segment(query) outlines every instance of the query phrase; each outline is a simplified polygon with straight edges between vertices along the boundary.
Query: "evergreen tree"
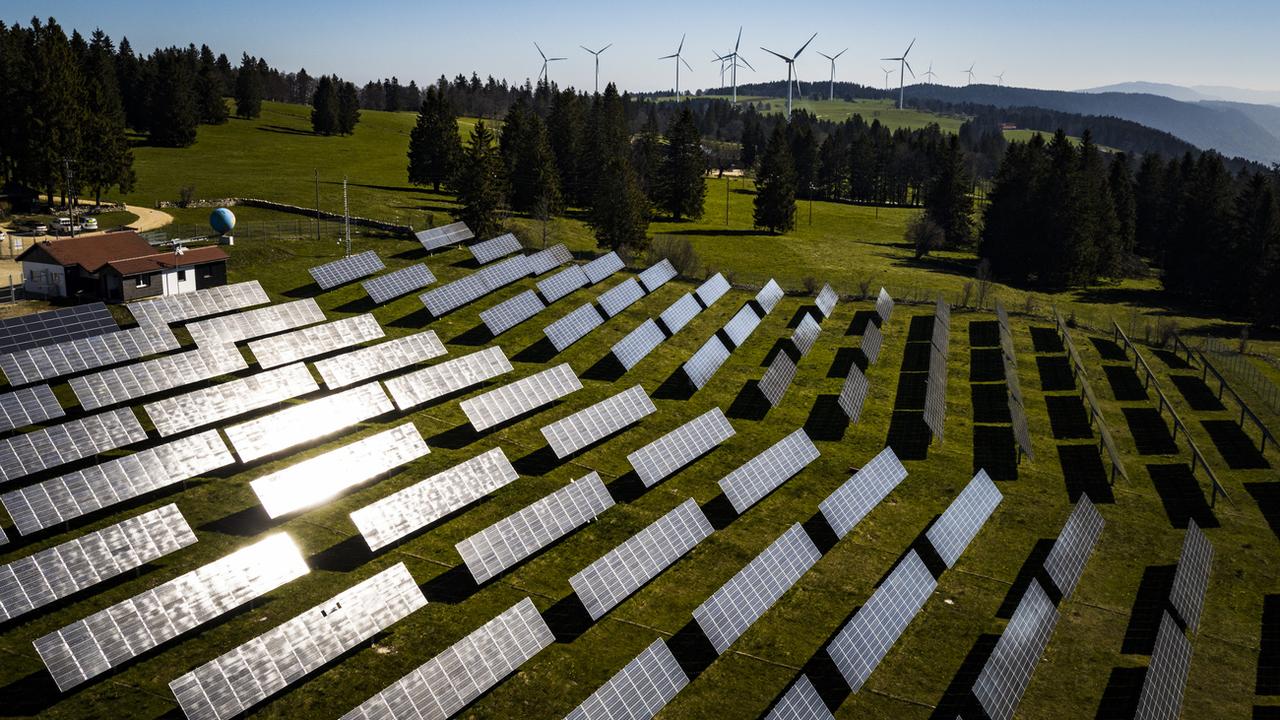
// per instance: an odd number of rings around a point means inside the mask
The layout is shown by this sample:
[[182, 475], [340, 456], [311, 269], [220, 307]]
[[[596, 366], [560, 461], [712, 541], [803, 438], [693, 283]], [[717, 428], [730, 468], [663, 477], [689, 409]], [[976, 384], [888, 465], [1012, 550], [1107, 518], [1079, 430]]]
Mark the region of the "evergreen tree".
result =
[[1135, 206], [1135, 237], [1136, 251], [1141, 255], [1157, 262], [1161, 261], [1169, 209], [1171, 205], [1169, 189], [1165, 187], [1166, 167], [1161, 157], [1153, 153], [1148, 153], [1143, 158], [1136, 177]]
[[422, 96], [415, 80], [411, 80], [408, 86], [404, 89], [398, 105], [403, 108], [410, 109], [418, 106], [421, 102]]
[[313, 98], [315, 81], [308, 73], [304, 67], [295, 75], [293, 83], [293, 89], [290, 96], [290, 102], [298, 104], [308, 103]]
[[100, 29], [93, 33], [83, 65], [84, 89], [84, 108], [83, 143], [77, 174], [92, 193], [96, 204], [100, 204], [102, 192], [113, 185], [123, 193], [132, 191], [136, 176], [132, 168], [132, 156], [126, 136], [124, 112], [115, 75], [115, 59], [111, 40]]
[[777, 124], [761, 156], [757, 175], [753, 217], [755, 227], [765, 229], [774, 233], [782, 233], [794, 228], [796, 208], [796, 175], [785, 130], [782, 124]]
[[457, 126], [456, 116], [448, 99], [442, 90], [434, 86], [427, 88], [414, 128], [411, 132], [408, 154], [408, 181], [418, 185], [432, 185], [434, 190], [439, 191], [441, 183], [447, 182], [455, 173], [455, 167], [462, 152]]
[[147, 120], [147, 112], [149, 105], [147, 73], [141, 58], [135, 55], [127, 38], [122, 38], [116, 56], [116, 75], [120, 90], [127, 126], [139, 132], [147, 132], [149, 128]]
[[402, 91], [397, 77], [393, 76], [390, 80], [384, 83], [384, 97], [383, 110], [394, 112], [401, 109], [401, 99]]
[[150, 93], [150, 110], [149, 135], [151, 142], [157, 145], [171, 147], [187, 147], [195, 142], [199, 115], [197, 100], [194, 93], [194, 80], [180, 51], [175, 48], [155, 51], [149, 62], [154, 68], [154, 79]]
[[759, 115], [755, 110], [754, 105], [748, 104], [747, 108], [743, 115], [743, 123], [741, 135], [741, 160], [744, 168], [754, 168], [765, 143], [764, 133]]
[[1046, 171], [1047, 160], [1043, 136], [1036, 134], [1027, 143], [1015, 142], [1010, 144], [988, 194], [988, 203], [983, 216], [983, 228], [978, 251], [979, 257], [989, 262], [995, 275], [1015, 283], [1024, 283], [1039, 270], [1038, 258], [1042, 256], [1042, 241], [1043, 221], [1037, 217], [1036, 199]]
[[1125, 153], [1116, 153], [1112, 158], [1108, 174], [1107, 187], [1114, 215], [1114, 238], [1111, 244], [1114, 255], [1110, 260], [1109, 276], [1116, 277], [1123, 273], [1125, 268], [1131, 265], [1136, 245], [1136, 232], [1137, 214], [1134, 181], [1129, 158]]
[[494, 135], [480, 119], [473, 129], [452, 183], [457, 192], [457, 201], [461, 207], [457, 217], [467, 225], [477, 237], [485, 238], [497, 235], [500, 229], [499, 212], [502, 206], [503, 188], [503, 169], [501, 160], [494, 145]]
[[938, 160], [936, 173], [925, 189], [925, 215], [942, 230], [945, 246], [952, 247], [968, 245], [972, 238], [972, 218], [973, 204], [971, 195], [972, 181], [966, 168], [964, 155], [961, 149], [958, 136], [952, 134], [945, 142]]
[[212, 52], [208, 46], [204, 44], [201, 48], [197, 84], [197, 91], [200, 122], [206, 124], [221, 124], [227, 122], [228, 110], [224, 99], [225, 91], [222, 76]]
[[594, 162], [587, 180], [593, 194], [587, 221], [595, 233], [598, 246], [615, 250], [622, 248], [638, 251], [646, 247], [650, 205], [630, 160], [629, 134], [624, 103], [614, 84], [609, 82], [604, 92], [593, 99], [592, 120], [586, 152], [579, 162]]
[[338, 130], [341, 134], [348, 135], [353, 134], [354, 130], [360, 119], [359, 93], [354, 84], [347, 81], [339, 81], [338, 86]]
[[664, 173], [664, 153], [657, 119], [656, 104], [650, 106], [648, 116], [633, 147], [632, 163], [644, 190], [651, 203], [662, 203], [664, 194], [664, 185], [667, 177]]
[[661, 207], [677, 221], [687, 217], [693, 219], [701, 218], [704, 211], [706, 191], [706, 157], [702, 149], [701, 135], [687, 105], [667, 130], [665, 152], [661, 170], [664, 181], [660, 191]]
[[235, 90], [236, 116], [241, 118], [254, 119], [260, 116], [264, 90], [264, 81], [259, 72], [259, 61], [244, 52], [236, 77]]
[[551, 149], [545, 124], [540, 117], [529, 109], [525, 100], [521, 98], [510, 108], [501, 134], [500, 149], [508, 171], [508, 199], [513, 210], [525, 213], [538, 213], [545, 217], [558, 213], [562, 207], [554, 156]]
[[34, 42], [31, 65], [33, 97], [28, 97], [31, 122], [27, 124], [29, 133], [20, 152], [27, 158], [25, 174], [34, 187], [44, 190], [52, 201], [56, 190], [75, 190], [67, 187], [67, 159], [75, 159], [80, 155], [83, 110], [80, 106], [83, 81], [77, 60], [61, 27], [52, 19], [42, 25], [33, 18], [31, 38]]
[[547, 123], [550, 144], [557, 163], [557, 172], [564, 197], [568, 203], [583, 207], [590, 203], [584, 194], [579, 170], [578, 159], [584, 136], [584, 122], [581, 101], [573, 90], [564, 90], [553, 95]]
[[339, 132], [339, 101], [334, 77], [324, 75], [319, 78], [312, 99], [311, 123], [316, 134], [331, 135]]

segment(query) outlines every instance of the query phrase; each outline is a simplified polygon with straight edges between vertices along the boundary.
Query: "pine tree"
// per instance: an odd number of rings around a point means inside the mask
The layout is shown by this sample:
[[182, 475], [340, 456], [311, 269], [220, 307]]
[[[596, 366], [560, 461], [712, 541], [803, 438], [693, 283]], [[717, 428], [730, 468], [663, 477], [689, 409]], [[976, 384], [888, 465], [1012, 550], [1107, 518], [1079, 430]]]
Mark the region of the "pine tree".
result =
[[339, 132], [339, 106], [338, 95], [335, 85], [335, 78], [326, 75], [319, 77], [311, 102], [312, 107], [311, 118], [314, 133], [324, 135], [331, 135]]
[[259, 72], [259, 61], [246, 53], [242, 55], [242, 60], [237, 74], [235, 88], [236, 115], [241, 118], [254, 119], [260, 116], [264, 90], [264, 81]]
[[389, 80], [384, 83], [384, 101], [383, 110], [394, 112], [401, 109], [401, 98], [402, 92], [398, 79], [394, 76]]
[[78, 166], [78, 175], [92, 193], [96, 204], [100, 204], [102, 191], [114, 185], [123, 193], [132, 191], [136, 176], [132, 167], [133, 160], [126, 134], [123, 108], [115, 75], [115, 59], [111, 40], [100, 29], [93, 33], [83, 64], [85, 120], [82, 130], [84, 140]]
[[127, 38], [122, 38], [116, 56], [116, 75], [120, 90], [127, 126], [139, 132], [148, 132], [147, 111], [149, 106], [147, 73], [141, 58], [135, 55]]
[[968, 173], [958, 136], [952, 134], [945, 142], [937, 162], [936, 173], [926, 187], [924, 200], [926, 216], [942, 229], [946, 246], [953, 247], [968, 245], [972, 238], [972, 218], [973, 204], [971, 195], [972, 181]]
[[1144, 257], [1159, 262], [1162, 258], [1162, 247], [1167, 236], [1165, 229], [1168, 219], [1168, 211], [1171, 204], [1169, 189], [1165, 187], [1166, 171], [1165, 164], [1161, 157], [1154, 153], [1149, 153], [1143, 156], [1136, 178], [1135, 207], [1135, 237], [1136, 251]]
[[593, 99], [592, 123], [589, 132], [589, 141], [580, 162], [593, 162], [587, 180], [592, 196], [587, 221], [596, 236], [598, 246], [612, 249], [627, 248], [636, 252], [646, 247], [650, 205], [630, 160], [629, 132], [624, 104], [614, 83], [609, 83], [603, 93]]
[[341, 134], [348, 135], [353, 134], [354, 130], [360, 119], [359, 93], [353, 82], [341, 81], [338, 84], [338, 130]]
[[432, 185], [434, 190], [439, 191], [441, 184], [449, 181], [463, 152], [457, 130], [456, 116], [448, 99], [440, 88], [433, 86], [427, 89], [414, 128], [411, 132], [408, 153], [408, 181], [418, 185]]
[[666, 144], [661, 173], [664, 181], [661, 191], [661, 207], [677, 221], [687, 217], [693, 219], [701, 218], [704, 210], [706, 193], [706, 157], [703, 151], [700, 134], [691, 111], [686, 105], [666, 132]]
[[494, 135], [480, 119], [473, 129], [452, 183], [457, 192], [457, 202], [461, 207], [457, 218], [466, 223], [476, 236], [484, 238], [496, 235], [500, 229], [499, 212], [502, 206], [503, 188], [503, 167], [494, 144]]
[[194, 78], [190, 75], [187, 64], [176, 48], [155, 51], [149, 63], [154, 67], [154, 79], [150, 93], [150, 141], [157, 145], [171, 147], [185, 147], [195, 143], [199, 114], [194, 91]]
[[80, 155], [83, 110], [80, 105], [83, 81], [78, 63], [67, 38], [58, 24], [51, 19], [43, 25], [33, 19], [31, 36], [34, 40], [31, 87], [35, 89], [34, 97], [30, 98], [31, 117], [36, 120], [29, 124], [30, 133], [23, 150], [28, 159], [26, 175], [35, 187], [43, 189], [52, 200], [56, 189], [66, 189], [66, 159], [74, 159]]
[[540, 117], [529, 108], [526, 99], [520, 98], [510, 109], [504, 122], [500, 142], [500, 149], [508, 174], [508, 201], [514, 211], [526, 213], [538, 213], [548, 216], [558, 213], [561, 207], [561, 198], [554, 157], [550, 145], [545, 124]]
[[208, 46], [203, 45], [200, 52], [200, 63], [197, 82], [197, 88], [200, 122], [206, 124], [221, 124], [227, 122], [228, 110], [224, 99], [225, 91], [221, 74], [218, 69], [212, 52]]
[[662, 202], [664, 182], [666, 178], [663, 167], [664, 155], [661, 136], [659, 129], [656, 104], [651, 104], [649, 110], [648, 116], [638, 135], [633, 147], [632, 162], [644, 190], [651, 203], [657, 204]]
[[1125, 153], [1116, 153], [1112, 158], [1108, 174], [1107, 191], [1110, 196], [1115, 221], [1113, 246], [1115, 254], [1113, 260], [1113, 275], [1118, 275], [1131, 265], [1136, 245], [1136, 232], [1137, 214], [1134, 181], [1129, 158]]
[[753, 217], [755, 227], [765, 229], [774, 233], [782, 233], [794, 228], [796, 208], [796, 175], [785, 130], [782, 124], [777, 124], [774, 129], [761, 157], [757, 174]]
[[551, 107], [547, 122], [549, 139], [557, 164], [557, 174], [560, 180], [563, 195], [567, 202], [582, 207], [588, 206], [588, 200], [583, 196], [578, 163], [579, 148], [583, 144], [584, 124], [581, 100], [571, 89], [555, 93], [551, 100]]
[[314, 86], [316, 81], [310, 76], [303, 66], [294, 77], [293, 86], [293, 92], [291, 93], [290, 102], [301, 104], [308, 103], [314, 94]]

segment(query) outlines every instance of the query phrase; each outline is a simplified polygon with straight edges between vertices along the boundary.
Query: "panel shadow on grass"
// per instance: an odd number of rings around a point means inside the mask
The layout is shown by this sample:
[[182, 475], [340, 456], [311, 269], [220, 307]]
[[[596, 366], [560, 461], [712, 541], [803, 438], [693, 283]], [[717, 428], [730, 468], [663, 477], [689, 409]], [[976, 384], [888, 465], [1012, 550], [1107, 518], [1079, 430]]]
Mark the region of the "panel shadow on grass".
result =
[[1270, 463], [1254, 443], [1251, 437], [1233, 420], [1204, 420], [1200, 422], [1230, 469], [1267, 469], [1271, 467]]
[[1244, 484], [1244, 489], [1253, 498], [1265, 520], [1278, 540], [1280, 540], [1280, 483], [1272, 482], [1252, 482]]
[[1010, 619], [1033, 580], [1039, 580], [1041, 587], [1052, 600], [1059, 594], [1044, 568], [1044, 563], [1055, 543], [1053, 538], [1040, 538], [1032, 547], [996, 613], [997, 618]]
[[1280, 594], [1269, 594], [1264, 597], [1255, 693], [1264, 696], [1280, 696]]
[[1112, 389], [1115, 399], [1122, 402], [1145, 401], [1150, 399], [1142, 382], [1131, 366], [1125, 365], [1104, 365], [1102, 368]]
[[1001, 381], [1005, 380], [1004, 366], [1002, 358], [1003, 352], [998, 348], [970, 348], [970, 372], [969, 381], [974, 382], [990, 382]]
[[1040, 377], [1042, 391], [1047, 392], [1070, 391], [1076, 389], [1075, 381], [1068, 358], [1064, 356], [1037, 356], [1036, 362]]
[[993, 320], [985, 321], [974, 320], [969, 323], [969, 343], [971, 347], [998, 347], [1000, 343], [999, 323]]
[[895, 410], [892, 414], [886, 443], [901, 460], [922, 460], [927, 458], [929, 446], [933, 436], [923, 419], [923, 412], [919, 410]]
[[805, 433], [814, 441], [837, 441], [843, 439], [850, 422], [848, 417], [838, 403], [838, 396], [830, 394], [819, 394], [815, 400], [804, 426]]
[[1163, 504], [1167, 515], [1174, 528], [1185, 529], [1188, 525], [1188, 521], [1193, 519], [1202, 528], [1212, 528], [1219, 527], [1219, 522], [1208, 504], [1198, 479], [1192, 474], [1189, 464], [1182, 462], [1167, 464], [1150, 464], [1146, 466], [1155, 487]]
[[930, 359], [932, 352], [930, 343], [913, 342], [905, 344], [903, 360], [899, 370], [903, 372], [928, 372], [930, 365]]
[[1008, 402], [1008, 392], [1006, 387], [1003, 383], [997, 384], [989, 383], [987, 384], [974, 384], [970, 385], [973, 410], [973, 422], [978, 423], [1012, 423]]
[[677, 367], [652, 394], [653, 399], [688, 400], [693, 396], [697, 389], [688, 378], [682, 367]]
[[581, 378], [599, 380], [605, 382], [613, 382], [621, 378], [628, 371], [612, 352], [608, 352], [595, 363], [581, 374]]
[[927, 342], [932, 340], [934, 317], [933, 315], [916, 315], [911, 318], [908, 331], [907, 342]]
[[1156, 349], [1151, 351], [1164, 362], [1171, 369], [1189, 369], [1192, 367], [1181, 357], [1171, 351], [1163, 349]]
[[1209, 412], [1225, 410], [1225, 407], [1218, 398], [1198, 375], [1170, 375], [1173, 384], [1180, 392], [1192, 410]]
[[421, 328], [427, 325], [433, 319], [431, 314], [424, 306], [408, 314], [387, 323], [390, 326], [404, 328]]
[[1178, 447], [1165, 420], [1156, 408], [1123, 408], [1123, 413], [1139, 453], [1143, 455], [1169, 455], [1178, 453]]
[[872, 310], [857, 310], [854, 315], [844, 334], [846, 336], [860, 336], [864, 334], [868, 322], [874, 322], [879, 328], [880, 322], [879, 314]]
[[312, 555], [309, 559], [309, 563], [313, 568], [327, 571], [347, 573], [353, 570], [372, 558], [373, 554], [370, 550], [367, 542], [362, 535], [357, 534]]
[[930, 718], [934, 720], [952, 720], [960, 716], [977, 718], [986, 717], [972, 692], [973, 686], [990, 657], [999, 639], [999, 635], [987, 633], [979, 636], [962, 662], [943, 694]]
[[1122, 362], [1129, 359], [1122, 347], [1112, 340], [1098, 337], [1091, 337], [1090, 340], [1103, 361], [1113, 362], [1118, 361]]
[[910, 373], [904, 372], [899, 374], [899, 381], [893, 410], [920, 410], [924, 408], [927, 392], [928, 376], [924, 373]]
[[1095, 720], [1133, 720], [1136, 714], [1142, 686], [1145, 680], [1146, 667], [1113, 667], [1100, 701]]
[[1053, 434], [1056, 439], [1084, 439], [1093, 437], [1089, 419], [1081, 399], [1074, 395], [1046, 395], [1045, 400]]
[[730, 418], [756, 421], [763, 419], [771, 407], [769, 402], [759, 388], [759, 380], [747, 380], [737, 395], [726, 412], [726, 416]]
[[984, 469], [993, 480], [1000, 481], [1016, 480], [1018, 476], [1018, 454], [1011, 428], [1002, 426], [973, 425], [973, 472]]
[[1057, 450], [1069, 501], [1074, 504], [1082, 495], [1086, 495], [1094, 504], [1116, 502], [1110, 482], [1108, 471], [1095, 444], [1060, 444]]
[[558, 352], [555, 347], [549, 339], [544, 336], [532, 344], [511, 357], [511, 361], [533, 363], [545, 363], [551, 360]]
[[695, 620], [691, 619], [666, 642], [668, 647], [682, 669], [691, 679], [695, 679], [711, 665], [717, 657], [716, 650]]
[[865, 373], [867, 365], [866, 358], [861, 349], [852, 347], [839, 347], [836, 352], [832, 363], [825, 377], [832, 378], [846, 378], [855, 364]]
[[495, 339], [486, 324], [481, 323], [474, 326], [449, 340], [447, 343], [466, 346], [479, 346], [489, 342]]
[[1036, 353], [1063, 353], [1066, 351], [1064, 346], [1055, 329], [1051, 327], [1031, 327], [1029, 330], [1033, 344], [1033, 348]]
[[1152, 653], [1162, 616], [1169, 604], [1169, 598], [1177, 565], [1153, 565], [1145, 567], [1141, 580], [1134, 597], [1134, 601], [1121, 646], [1121, 653], [1147, 655]]

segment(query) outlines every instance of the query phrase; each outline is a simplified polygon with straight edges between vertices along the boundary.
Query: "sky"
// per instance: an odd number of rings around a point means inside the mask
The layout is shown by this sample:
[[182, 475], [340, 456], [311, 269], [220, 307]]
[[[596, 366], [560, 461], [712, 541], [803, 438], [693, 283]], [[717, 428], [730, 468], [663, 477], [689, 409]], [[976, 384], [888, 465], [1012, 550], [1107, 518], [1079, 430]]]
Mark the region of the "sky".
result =
[[137, 52], [170, 45], [205, 44], [236, 61], [244, 50], [287, 72], [304, 66], [311, 75], [335, 73], [358, 83], [394, 75], [404, 83], [473, 72], [518, 82], [536, 77], [542, 65], [534, 41], [549, 55], [568, 58], [550, 65], [556, 84], [592, 89], [594, 59], [579, 46], [614, 45], [600, 56], [600, 78], [632, 92], [673, 88], [674, 62], [657, 58], [673, 53], [685, 33], [684, 54], [693, 70], [681, 68], [681, 89], [720, 86], [719, 69], [712, 53], [730, 51], [740, 24], [743, 28], [740, 53], [756, 70], [738, 72], [739, 83], [782, 79], [786, 66], [759, 46], [790, 56], [816, 31], [817, 37], [795, 64], [802, 82], [827, 80], [831, 66], [817, 51], [832, 55], [848, 47], [836, 65], [836, 79], [877, 86], [884, 83], [881, 58], [899, 55], [915, 37], [909, 60], [918, 76], [931, 66], [941, 84], [964, 84], [964, 71], [973, 63], [977, 82], [991, 82], [1003, 71], [1006, 85], [1068, 90], [1139, 80], [1185, 85], [1220, 85], [1280, 91], [1280, 45], [1273, 36], [1280, 23], [1280, 3], [1273, 0], [1195, 2], [1184, 0], [1078, 0], [1074, 2], [885, 2], [646, 2], [620, 3], [567, 0], [537, 3], [490, 0], [486, 2], [285, 0], [182, 2], [143, 0], [3, 0], [0, 17], [8, 24], [52, 16], [66, 28], [88, 33], [99, 27], [117, 41], [126, 35]]

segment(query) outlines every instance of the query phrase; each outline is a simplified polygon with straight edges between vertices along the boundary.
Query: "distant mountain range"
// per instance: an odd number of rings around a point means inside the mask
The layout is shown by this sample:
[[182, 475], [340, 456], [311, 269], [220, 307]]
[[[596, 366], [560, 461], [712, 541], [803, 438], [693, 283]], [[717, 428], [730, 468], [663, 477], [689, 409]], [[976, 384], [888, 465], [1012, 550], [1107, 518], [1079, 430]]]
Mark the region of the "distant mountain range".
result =
[[1280, 105], [1280, 91], [1263, 91], [1223, 86], [1181, 86], [1171, 84], [1137, 81], [1079, 90], [1084, 93], [1106, 93], [1110, 92], [1158, 95], [1185, 102], [1217, 101], [1269, 105]]

